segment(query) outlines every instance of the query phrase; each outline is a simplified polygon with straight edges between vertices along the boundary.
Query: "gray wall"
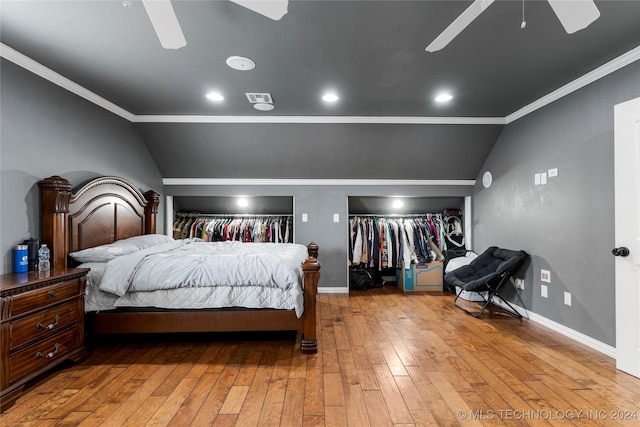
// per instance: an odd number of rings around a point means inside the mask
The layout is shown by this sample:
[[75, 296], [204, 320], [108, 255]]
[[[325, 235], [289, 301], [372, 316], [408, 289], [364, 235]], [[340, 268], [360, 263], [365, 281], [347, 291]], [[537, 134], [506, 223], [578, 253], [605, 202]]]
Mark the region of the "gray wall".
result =
[[[2, 97], [0, 143], [0, 214], [1, 256], [0, 273], [13, 272], [13, 248], [25, 238], [40, 236], [39, 197], [38, 181], [52, 175], [59, 175], [71, 181], [74, 186], [87, 180], [103, 175], [117, 175], [127, 179], [144, 190], [151, 189], [162, 193], [162, 182], [160, 173], [138, 132], [132, 124], [81, 98], [3, 59], [0, 72]], [[159, 233], [164, 231], [164, 214], [159, 217]]]
[[[476, 251], [481, 251], [492, 245], [525, 250], [531, 255], [531, 262], [526, 270], [525, 289], [520, 294], [527, 309], [609, 345], [615, 346], [614, 260], [610, 252], [614, 245], [614, 104], [640, 96], [640, 63], [636, 62], [553, 103], [506, 126], [480, 172], [474, 191], [474, 244]], [[558, 167], [560, 175], [549, 179], [547, 185], [534, 186], [534, 174]], [[541, 297], [540, 269], [551, 270], [547, 299]], [[493, 185], [486, 190], [481, 184], [481, 176], [486, 169], [493, 173]], [[572, 293], [572, 306], [563, 305], [564, 291]], [[512, 301], [520, 303], [513, 294]]]
[[471, 125], [450, 124], [442, 125], [329, 123], [271, 123], [247, 124], [225, 123], [138, 123], [138, 127], [163, 176], [169, 178], [282, 178], [335, 179], [339, 178], [412, 179], [474, 179], [504, 125], [475, 124]]

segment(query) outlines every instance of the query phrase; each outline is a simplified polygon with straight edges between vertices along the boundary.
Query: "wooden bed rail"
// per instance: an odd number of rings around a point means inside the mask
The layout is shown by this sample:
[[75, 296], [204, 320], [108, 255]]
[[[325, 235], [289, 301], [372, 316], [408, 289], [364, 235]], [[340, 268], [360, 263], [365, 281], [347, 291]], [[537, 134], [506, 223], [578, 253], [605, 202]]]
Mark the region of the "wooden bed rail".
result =
[[[72, 190], [71, 182], [59, 176], [52, 176], [39, 182], [41, 194], [41, 239], [50, 246], [52, 267], [63, 268], [70, 264], [68, 253], [139, 235], [156, 233], [156, 218], [159, 202], [159, 194], [151, 190], [143, 193], [128, 181], [119, 177], [107, 176], [94, 179]], [[202, 332], [210, 332], [280, 330], [296, 330], [302, 332], [301, 351], [305, 353], [318, 353], [318, 344], [316, 330], [316, 297], [321, 265], [318, 261], [318, 244], [310, 243], [307, 248], [309, 256], [302, 265], [304, 281], [304, 314], [298, 319], [294, 310], [177, 310], [160, 311], [148, 308], [133, 312], [110, 310], [87, 313], [88, 332], [94, 334]]]

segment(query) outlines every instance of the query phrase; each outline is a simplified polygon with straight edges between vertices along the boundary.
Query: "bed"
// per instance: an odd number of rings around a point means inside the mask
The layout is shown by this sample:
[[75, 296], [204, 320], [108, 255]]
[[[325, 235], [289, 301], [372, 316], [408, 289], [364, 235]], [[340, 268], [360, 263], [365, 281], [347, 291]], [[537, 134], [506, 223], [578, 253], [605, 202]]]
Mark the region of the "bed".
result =
[[[111, 176], [97, 178], [73, 190], [71, 182], [59, 176], [53, 176], [39, 182], [41, 197], [41, 239], [50, 245], [52, 267], [57, 268], [79, 265], [70, 255], [112, 244], [116, 245], [126, 239], [153, 239], [156, 235], [156, 218], [159, 202], [159, 194], [151, 190], [143, 193], [125, 179]], [[86, 313], [86, 331], [90, 334], [218, 332], [249, 331], [280, 331], [295, 330], [301, 333], [301, 352], [306, 353], [317, 353], [316, 322], [316, 300], [317, 286], [320, 275], [320, 265], [317, 260], [319, 247], [313, 242], [306, 246], [306, 258], [301, 263], [299, 279], [303, 288], [299, 291], [302, 306], [295, 308], [268, 308], [218, 307], [184, 308], [150, 307], [143, 301], [142, 306], [136, 307], [129, 303], [111, 308], [92, 305], [96, 291], [88, 289], [87, 306], [92, 309]], [[113, 300], [123, 297], [131, 297], [130, 293], [120, 290]], [[96, 264], [91, 274], [105, 274]], [[196, 245], [203, 242], [187, 242]], [[143, 248], [152, 252], [156, 249]]]

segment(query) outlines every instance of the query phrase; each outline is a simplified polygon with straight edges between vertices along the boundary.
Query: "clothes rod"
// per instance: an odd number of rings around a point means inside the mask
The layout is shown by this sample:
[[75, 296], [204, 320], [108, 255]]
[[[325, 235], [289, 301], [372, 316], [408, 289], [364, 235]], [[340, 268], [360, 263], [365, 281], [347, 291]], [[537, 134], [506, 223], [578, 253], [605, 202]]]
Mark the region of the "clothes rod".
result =
[[219, 214], [203, 213], [199, 213], [193, 216], [198, 218], [205, 217], [228, 217], [247, 218], [270, 217], [287, 217], [291, 218], [294, 216], [291, 214]]
[[442, 213], [423, 213], [421, 214], [349, 214], [349, 217], [378, 217], [383, 218], [387, 217], [400, 218], [412, 218], [432, 216], [442, 216]]

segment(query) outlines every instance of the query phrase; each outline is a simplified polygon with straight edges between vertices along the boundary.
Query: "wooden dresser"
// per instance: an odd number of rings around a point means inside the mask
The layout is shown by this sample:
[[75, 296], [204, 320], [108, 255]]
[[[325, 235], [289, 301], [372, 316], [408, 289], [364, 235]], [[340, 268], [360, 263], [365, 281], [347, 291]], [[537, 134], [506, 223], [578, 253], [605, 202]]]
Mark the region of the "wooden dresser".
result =
[[8, 274], [0, 276], [0, 301], [1, 329], [0, 342], [1, 356], [0, 379], [0, 410], [4, 411], [20, 396], [26, 383], [67, 359], [79, 361], [86, 355], [84, 344], [84, 297], [86, 278], [89, 269], [64, 268], [41, 272], [36, 271], [25, 273]]

